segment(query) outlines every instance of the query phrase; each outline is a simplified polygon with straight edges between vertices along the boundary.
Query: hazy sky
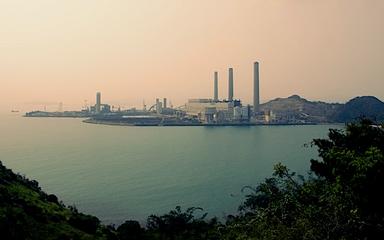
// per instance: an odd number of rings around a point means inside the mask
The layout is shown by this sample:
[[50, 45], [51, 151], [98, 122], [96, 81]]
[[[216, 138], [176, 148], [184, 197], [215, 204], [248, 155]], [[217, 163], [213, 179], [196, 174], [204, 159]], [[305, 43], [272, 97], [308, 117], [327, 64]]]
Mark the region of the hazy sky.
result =
[[175, 105], [182, 105], [188, 98], [211, 97], [213, 92], [213, 71], [219, 71], [219, 93], [221, 98], [227, 97], [227, 67], [234, 67], [234, 79], [235, 97], [250, 103], [252, 98], [252, 69], [254, 60], [260, 61], [261, 100], [298, 94], [310, 99], [330, 101], [344, 101], [356, 95], [374, 95], [384, 100], [384, 0], [192, 0], [6, 0], [0, 0], [0, 109], [20, 108], [41, 109], [45, 104], [49, 110], [57, 110], [58, 102], [63, 102], [65, 109], [82, 106], [85, 100], [93, 104], [95, 92], [101, 90], [103, 100], [116, 105], [141, 107], [143, 99], [149, 104], [159, 98], [167, 97]]

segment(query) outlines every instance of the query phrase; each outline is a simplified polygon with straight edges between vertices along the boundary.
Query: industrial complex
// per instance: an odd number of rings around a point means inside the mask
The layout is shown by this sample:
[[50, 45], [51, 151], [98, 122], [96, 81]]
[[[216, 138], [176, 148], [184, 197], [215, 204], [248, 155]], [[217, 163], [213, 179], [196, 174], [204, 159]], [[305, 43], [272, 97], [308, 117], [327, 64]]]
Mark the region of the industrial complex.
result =
[[180, 107], [176, 108], [167, 104], [167, 98], [160, 99], [156, 99], [155, 103], [147, 109], [146, 104], [143, 105], [143, 109], [139, 110], [135, 108], [124, 110], [119, 109], [115, 110], [108, 104], [103, 104], [100, 91], [96, 93], [96, 104], [80, 111], [52, 112], [47, 112], [37, 111], [26, 113], [26, 117], [79, 117], [88, 118], [83, 122], [102, 124], [144, 126], [183, 126], [190, 125], [194, 126], [205, 125], [251, 125], [267, 123], [270, 121], [271, 113], [266, 113], [260, 112], [259, 73], [259, 63], [254, 61], [253, 68], [253, 105], [243, 105], [242, 100], [234, 98], [234, 73], [233, 68], [228, 68], [228, 97], [221, 100], [218, 93], [219, 77], [218, 71], [213, 73], [213, 98], [203, 98], [189, 99], [187, 103]]

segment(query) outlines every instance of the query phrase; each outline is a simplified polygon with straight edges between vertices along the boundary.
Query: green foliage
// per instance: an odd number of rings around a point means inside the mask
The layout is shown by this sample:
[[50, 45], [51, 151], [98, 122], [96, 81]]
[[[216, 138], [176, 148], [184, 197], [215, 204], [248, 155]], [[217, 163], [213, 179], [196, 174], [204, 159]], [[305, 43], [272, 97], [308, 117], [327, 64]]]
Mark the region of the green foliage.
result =
[[117, 228], [117, 233], [118, 239], [123, 240], [137, 240], [144, 239], [144, 237], [145, 229], [144, 229], [140, 226], [139, 222], [135, 221], [127, 221], [125, 222]]
[[87, 233], [91, 234], [95, 234], [97, 230], [98, 230], [100, 226], [100, 222], [99, 219], [93, 216], [84, 214], [82, 213], [74, 213], [69, 219], [69, 224]]
[[233, 219], [227, 225], [234, 237], [241, 231], [245, 238], [258, 239], [377, 239], [377, 236], [384, 236], [384, 198], [382, 194], [378, 194], [384, 182], [384, 133], [383, 128], [368, 120], [361, 120], [360, 122], [348, 124], [345, 131], [335, 130], [330, 130], [328, 139], [317, 139], [313, 141], [313, 145], [318, 147], [320, 160], [311, 160], [311, 173], [307, 179], [290, 172], [284, 165], [277, 164], [274, 169], [273, 177], [267, 179], [255, 188], [248, 187], [252, 192], [246, 196], [246, 200], [240, 208], [241, 215]]
[[206, 213], [199, 217], [195, 217], [195, 213], [197, 210], [201, 211], [204, 209], [198, 208], [188, 208], [184, 213], [179, 205], [173, 210], [167, 214], [160, 216], [152, 215], [148, 217], [147, 224], [147, 235], [152, 239], [168, 239], [179, 240], [216, 239], [220, 239], [216, 230], [218, 223], [216, 219], [212, 219], [212, 220], [208, 222], [204, 220], [207, 214]]
[[319, 148], [319, 153], [322, 159], [321, 161], [311, 160], [311, 170], [322, 179], [323, 179], [329, 189], [330, 198], [333, 204], [338, 207], [335, 211], [344, 217], [343, 227], [345, 227], [344, 231], [353, 231], [355, 237], [363, 238], [364, 237], [372, 238], [378, 234], [384, 235], [384, 196], [378, 193], [384, 182], [384, 132], [383, 128], [368, 120], [360, 120], [360, 122], [349, 124], [344, 132], [338, 131], [331, 131], [329, 135], [329, 139], [320, 139], [314, 140], [314, 144]]
[[107, 234], [104, 228], [99, 225], [99, 220], [95, 217], [73, 212], [60, 203], [55, 195], [48, 195], [41, 190], [36, 181], [31, 181], [23, 176], [14, 173], [5, 167], [0, 163], [0, 237], [2, 240], [11, 239], [107, 239]]

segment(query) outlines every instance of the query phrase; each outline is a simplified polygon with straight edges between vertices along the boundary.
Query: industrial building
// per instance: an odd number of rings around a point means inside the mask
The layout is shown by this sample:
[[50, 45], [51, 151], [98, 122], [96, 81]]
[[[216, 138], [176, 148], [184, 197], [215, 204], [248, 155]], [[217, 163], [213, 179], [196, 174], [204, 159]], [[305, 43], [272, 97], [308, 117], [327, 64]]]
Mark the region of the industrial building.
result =
[[[196, 99], [189, 99], [183, 108], [179, 109], [179, 108], [174, 109], [172, 106], [168, 106], [167, 98], [163, 98], [162, 102], [158, 97], [155, 103], [147, 110], [145, 103], [142, 111], [132, 111], [128, 110], [121, 113], [123, 114], [134, 115], [140, 114], [143, 115], [156, 115], [161, 118], [173, 116], [181, 120], [184, 118], [195, 119], [202, 123], [209, 124], [243, 123], [246, 122], [256, 122], [261, 116], [264, 117], [264, 114], [260, 112], [259, 77], [259, 63], [254, 61], [253, 68], [253, 108], [249, 105], [244, 106], [240, 100], [234, 98], [234, 68], [228, 68], [228, 95], [226, 99], [220, 99], [218, 91], [219, 81], [219, 74], [216, 70], [213, 75], [213, 98], [206, 99], [202, 98]], [[95, 114], [106, 113], [110, 113], [111, 109], [109, 105], [101, 103], [101, 92], [96, 92], [96, 102], [95, 106], [91, 107], [91, 112]], [[140, 119], [136, 117], [135, 120]]]
[[111, 106], [107, 104], [102, 104], [101, 101], [101, 94], [102, 93], [98, 92], [96, 94], [96, 103], [95, 105], [90, 107], [90, 112], [96, 114], [106, 113], [110, 113], [111, 111]]
[[233, 112], [235, 107], [241, 106], [240, 100], [230, 101], [232, 102], [226, 101], [215, 101], [212, 99], [190, 99], [186, 105], [185, 110], [186, 114], [189, 115], [198, 117], [201, 120], [208, 123], [219, 122], [223, 122], [233, 118]]
[[[214, 86], [213, 99], [189, 99], [185, 107], [185, 114], [196, 117], [205, 123], [217, 123], [240, 122], [249, 122], [251, 118], [252, 114], [250, 106], [243, 106], [240, 100], [234, 99], [234, 75], [233, 68], [228, 68], [228, 98], [220, 101], [218, 94], [218, 72], [214, 72]], [[259, 77], [258, 62], [254, 62], [254, 95], [253, 116], [256, 116], [256, 113], [260, 111], [259, 108]]]

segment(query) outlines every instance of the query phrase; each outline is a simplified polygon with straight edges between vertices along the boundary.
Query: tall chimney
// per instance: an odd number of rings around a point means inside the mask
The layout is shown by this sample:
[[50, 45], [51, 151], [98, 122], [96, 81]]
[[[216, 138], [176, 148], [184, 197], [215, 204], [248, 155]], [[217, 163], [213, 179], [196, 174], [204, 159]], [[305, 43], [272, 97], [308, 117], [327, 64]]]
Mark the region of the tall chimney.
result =
[[233, 100], [233, 68], [229, 68], [229, 73], [228, 92], [229, 90], [228, 95], [228, 101], [232, 102]]
[[254, 86], [253, 95], [254, 93], [253, 100], [253, 112], [254, 114], [260, 111], [260, 106], [259, 108], [260, 103], [259, 88], [259, 64], [258, 62], [254, 62]]
[[158, 114], [161, 114], [162, 110], [162, 104], [159, 99], [160, 98], [156, 98], [156, 110]]
[[95, 109], [97, 113], [100, 113], [101, 109], [101, 94], [102, 93], [98, 92], [96, 94], [96, 109]]
[[214, 72], [214, 102], [218, 102], [219, 101], [218, 98], [218, 72], [216, 72], [218, 71]]
[[164, 98], [163, 101], [163, 107], [164, 109], [167, 108], [167, 98]]

